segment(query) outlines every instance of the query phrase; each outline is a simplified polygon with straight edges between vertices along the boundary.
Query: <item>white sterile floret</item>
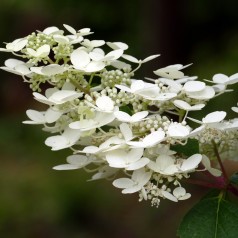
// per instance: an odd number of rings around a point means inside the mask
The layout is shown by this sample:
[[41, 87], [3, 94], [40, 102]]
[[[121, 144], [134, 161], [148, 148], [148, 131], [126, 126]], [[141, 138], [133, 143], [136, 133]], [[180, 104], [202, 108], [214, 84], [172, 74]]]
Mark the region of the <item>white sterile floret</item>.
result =
[[165, 132], [163, 130], [159, 129], [159, 130], [151, 132], [151, 133], [147, 135], [142, 139], [138, 141], [130, 141], [126, 143], [132, 147], [139, 148], [147, 148], [152, 147], [158, 144], [163, 141], [165, 136]]
[[61, 111], [57, 111], [52, 109], [53, 108], [49, 108], [48, 110], [44, 112], [40, 112], [35, 110], [27, 110], [26, 113], [30, 120], [31, 121], [23, 121], [24, 124], [40, 124], [51, 123], [55, 122], [61, 117], [62, 113]]
[[147, 166], [153, 171], [157, 173], [159, 173], [165, 175], [173, 175], [177, 173], [179, 171], [175, 163], [176, 163], [176, 161], [174, 157], [169, 155], [165, 155], [161, 154], [156, 159], [156, 161], [150, 161], [148, 165]]
[[144, 168], [140, 168], [142, 169], [136, 170], [132, 173], [132, 175], [131, 179], [127, 178], [120, 178], [113, 181], [113, 184], [115, 187], [123, 189], [122, 192], [124, 194], [128, 194], [137, 192], [144, 188], [144, 187], [149, 180], [150, 180], [152, 173], [150, 172], [146, 172]]
[[97, 48], [93, 49], [89, 54], [89, 58], [90, 56], [91, 60], [98, 62], [108, 62], [113, 61], [121, 57], [123, 53], [123, 50], [119, 49], [111, 51], [107, 54], [105, 55], [104, 51], [103, 50], [99, 48]]
[[133, 80], [130, 88], [126, 86], [122, 85], [115, 85], [115, 86], [123, 91], [129, 92], [140, 96], [144, 98], [145, 99], [159, 101], [166, 101], [178, 95], [175, 93], [160, 93], [160, 88], [155, 84], [147, 83], [141, 80]]
[[101, 70], [106, 66], [104, 62], [102, 61], [91, 61], [91, 59], [88, 52], [83, 48], [80, 47], [72, 52], [70, 56], [71, 62], [72, 63], [74, 68], [81, 71], [88, 72], [96, 72]]
[[188, 111], [193, 111], [200, 110], [206, 105], [204, 104], [196, 104], [192, 106], [186, 102], [182, 100], [174, 100], [174, 102], [173, 102], [175, 106], [183, 110]]
[[44, 45], [43, 45], [36, 50], [32, 49], [33, 48], [28, 48], [26, 49], [28, 54], [33, 57], [38, 58], [44, 58], [48, 56], [50, 52], [50, 46], [46, 44]]
[[171, 65], [163, 68], [157, 69], [159, 70], [154, 71], [155, 74], [159, 76], [164, 78], [175, 79], [183, 78], [184, 77], [184, 73], [179, 70], [181, 70], [191, 65], [191, 64], [183, 66], [182, 64], [174, 64], [176, 65]]
[[21, 39], [17, 39], [10, 43], [8, 43], [6, 44], [6, 48], [0, 48], [0, 51], [7, 52], [17, 52], [21, 50], [27, 45], [28, 41], [28, 40], [24, 38], [19, 38]]
[[210, 86], [206, 86], [204, 82], [198, 81], [189, 81], [185, 83], [183, 88], [185, 92], [188, 97], [200, 100], [205, 100], [213, 98], [215, 96], [215, 92], [214, 88]]
[[45, 104], [52, 105], [59, 105], [65, 103], [69, 101], [71, 101], [82, 96], [83, 94], [84, 93], [79, 93], [75, 91], [67, 90], [58, 90], [56, 89], [55, 91], [51, 90], [52, 94], [49, 94], [47, 95], [48, 97], [42, 95], [42, 94], [35, 92], [34, 91], [33, 95], [36, 100]]
[[128, 113], [121, 111], [115, 111], [114, 114], [117, 119], [122, 122], [124, 122], [133, 123], [138, 122], [144, 119], [145, 119], [145, 118], [149, 113], [148, 111], [144, 111], [138, 112], [134, 114], [131, 117]]
[[132, 82], [130, 88], [126, 86], [122, 85], [115, 85], [115, 86], [123, 91], [132, 93], [137, 94], [145, 92], [152, 93], [157, 95], [160, 91], [160, 89], [157, 85], [149, 83], [147, 83], [141, 80], [132, 80]]
[[213, 175], [214, 176], [218, 177], [222, 175], [222, 172], [219, 170], [215, 168], [212, 168], [211, 166], [211, 162], [207, 156], [203, 154], [202, 157], [202, 163], [207, 171]]
[[111, 113], [96, 111], [94, 117], [89, 119], [81, 119], [80, 121], [76, 121], [69, 124], [69, 127], [73, 129], [79, 129], [82, 131], [86, 131], [95, 129], [103, 126], [112, 122], [115, 118], [113, 111], [112, 113]]
[[47, 138], [45, 142], [46, 145], [53, 148], [51, 149], [54, 151], [59, 150], [73, 146], [79, 139], [82, 133], [80, 130], [74, 130], [70, 128], [66, 128], [62, 134], [60, 135], [52, 136]]
[[191, 197], [191, 194], [190, 193], [186, 193], [186, 190], [182, 187], [178, 187], [173, 190], [173, 194], [169, 193], [171, 192], [166, 191], [162, 191], [162, 195], [166, 198], [172, 201], [177, 202], [179, 201], [177, 200], [185, 200]]
[[159, 82], [163, 83], [163, 84], [168, 86], [167, 88], [168, 92], [173, 93], [178, 93], [182, 90], [182, 86], [180, 82], [178, 82], [178, 80], [175, 81], [171, 79], [163, 78], [159, 78]]
[[9, 59], [5, 61], [5, 66], [0, 67], [2, 69], [8, 72], [23, 76], [25, 75], [29, 75], [28, 76], [32, 73], [29, 69], [29, 66], [30, 68], [31, 64], [26, 63], [20, 60], [14, 59]]
[[84, 155], [70, 155], [72, 156], [68, 156], [66, 160], [68, 163], [69, 164], [64, 164], [53, 167], [53, 169], [58, 170], [73, 170], [82, 168], [86, 166], [92, 162], [93, 160], [92, 158]]
[[97, 180], [102, 179], [111, 179], [111, 177], [114, 177], [116, 172], [118, 172], [119, 169], [117, 168], [113, 168], [107, 165], [103, 165], [98, 168], [98, 172], [92, 176], [92, 177], [89, 181]]
[[31, 66], [30, 71], [40, 75], [51, 76], [58, 74], [60, 74], [66, 71], [68, 69], [66, 68], [62, 65], [54, 64], [49, 64], [51, 65], [36, 67], [32, 67]]
[[166, 133], [168, 137], [177, 138], [175, 139], [180, 139], [184, 138], [188, 136], [190, 132], [190, 128], [188, 126], [184, 126], [183, 124], [175, 122], [172, 122], [168, 127], [167, 131]]
[[117, 149], [112, 151], [106, 152], [105, 151], [105, 155], [107, 162], [108, 162], [110, 167], [119, 168], [124, 168], [127, 170], [136, 170], [141, 168], [148, 164], [150, 160], [148, 158], [144, 157], [143, 158], [143, 153], [144, 149], [142, 148], [136, 148], [132, 149], [128, 150], [130, 151], [126, 151], [123, 149]]
[[135, 63], [142, 64], [152, 60], [160, 56], [159, 54], [155, 55], [153, 55], [149, 56], [142, 60], [138, 60], [138, 59], [130, 55], [124, 54], [123, 53], [122, 58], [123, 58], [133, 63]]
[[91, 41], [87, 39], [86, 39], [80, 44], [86, 47], [90, 51], [94, 48], [96, 48], [104, 45], [105, 43], [105, 41], [103, 40], [91, 40]]
[[234, 74], [229, 77], [227, 75], [223, 74], [216, 74], [214, 75], [212, 80], [213, 80], [214, 83], [228, 85], [234, 84], [238, 82], [238, 73]]

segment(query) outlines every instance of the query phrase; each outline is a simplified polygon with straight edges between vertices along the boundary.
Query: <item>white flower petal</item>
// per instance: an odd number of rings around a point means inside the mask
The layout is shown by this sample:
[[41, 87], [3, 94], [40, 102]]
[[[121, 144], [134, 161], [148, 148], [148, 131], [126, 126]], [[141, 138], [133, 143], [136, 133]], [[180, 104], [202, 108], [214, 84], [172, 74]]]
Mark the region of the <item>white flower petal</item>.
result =
[[90, 61], [90, 58], [88, 54], [85, 50], [79, 48], [75, 50], [74, 50], [71, 55], [70, 58], [72, 63], [74, 67], [75, 68], [80, 70], [87, 66], [88, 65]]
[[114, 108], [114, 103], [110, 97], [106, 96], [102, 96], [98, 98], [97, 98], [96, 102], [96, 106], [102, 111], [112, 111]]
[[132, 56], [131, 55], [123, 54], [122, 57], [123, 58], [133, 63], [139, 63], [139, 60]]
[[45, 118], [43, 113], [35, 110], [30, 110], [32, 109], [28, 110], [27, 109], [26, 113], [30, 120], [31, 118], [31, 121], [25, 121], [22, 123], [27, 124], [43, 124], [45, 122]]
[[222, 121], [226, 116], [226, 112], [224, 111], [216, 111], [211, 113], [210, 113], [205, 117], [202, 119], [202, 121], [204, 124], [215, 123]]
[[129, 49], [128, 48], [128, 45], [122, 42], [107, 42], [107, 45], [114, 50], [120, 49], [125, 50]]
[[131, 140], [133, 137], [132, 131], [129, 126], [128, 124], [124, 123], [122, 123], [119, 127], [121, 132], [124, 137], [126, 142]]
[[66, 24], [63, 24], [63, 25], [71, 34], [75, 35], [77, 33], [75, 29], [72, 27]]
[[160, 56], [160, 54], [156, 54], [158, 55], [152, 55], [148, 57], [147, 57], [141, 61], [144, 63], [145, 63], [154, 59]]
[[204, 82], [198, 81], [189, 81], [185, 83], [184, 86], [184, 90], [189, 93], [202, 91], [203, 90], [205, 89], [206, 85]]
[[96, 72], [102, 70], [106, 66], [104, 62], [100, 61], [92, 61], [86, 66], [85, 71], [88, 72]]
[[135, 170], [145, 167], [145, 165], [147, 165], [150, 161], [148, 158], [144, 157], [141, 158], [141, 159], [135, 162], [130, 164], [130, 165], [126, 167], [126, 170]]
[[202, 159], [202, 155], [200, 154], [195, 154], [191, 156], [185, 160], [183, 162], [180, 168], [183, 172], [190, 171], [190, 170], [194, 170], [198, 165], [201, 161]]
[[113, 185], [118, 188], [126, 188], [130, 187], [134, 185], [134, 183], [131, 179], [127, 178], [120, 178], [118, 179], [117, 179], [113, 181]]
[[168, 128], [167, 133], [168, 136], [174, 138], [183, 138], [189, 135], [190, 129], [189, 131], [188, 127], [183, 125], [179, 123], [171, 123]]
[[57, 64], [51, 64], [49, 65], [48, 65], [42, 68], [41, 71], [44, 75], [50, 76], [63, 73], [66, 69], [64, 68], [65, 67]]
[[162, 195], [166, 198], [174, 202], [178, 202], [177, 198], [167, 191], [161, 191]]
[[54, 166], [53, 169], [56, 170], [72, 170], [79, 169], [79, 167], [75, 165], [69, 164], [61, 164], [63, 165]]
[[47, 123], [51, 123], [55, 122], [61, 117], [62, 113], [63, 112], [52, 110], [54, 109], [50, 108], [45, 112], [45, 120]]

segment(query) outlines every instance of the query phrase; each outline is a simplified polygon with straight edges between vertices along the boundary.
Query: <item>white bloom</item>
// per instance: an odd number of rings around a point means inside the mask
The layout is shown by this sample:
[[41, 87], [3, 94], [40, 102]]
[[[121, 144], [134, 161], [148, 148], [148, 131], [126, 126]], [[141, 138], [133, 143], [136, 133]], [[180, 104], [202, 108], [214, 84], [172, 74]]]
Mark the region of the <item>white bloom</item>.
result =
[[192, 106], [186, 102], [182, 100], [176, 100], [173, 102], [175, 106], [186, 111], [193, 111], [200, 110], [206, 105], [204, 104], [197, 104]]
[[104, 45], [105, 43], [105, 41], [103, 40], [91, 40], [91, 41], [87, 39], [86, 39], [80, 44], [86, 47], [90, 51], [94, 48], [96, 48]]
[[143, 138], [142, 140], [138, 141], [131, 141], [127, 142], [127, 144], [135, 148], [147, 148], [152, 147], [158, 144], [163, 140], [165, 136], [165, 132], [163, 130], [159, 129], [159, 130], [152, 132]]
[[106, 96], [101, 96], [96, 99], [96, 106], [91, 103], [87, 101], [85, 101], [86, 104], [92, 107], [98, 111], [110, 113], [114, 111], [115, 107], [114, 106], [114, 102], [110, 97]]
[[31, 74], [31, 70], [30, 72], [29, 68], [31, 65], [20, 60], [14, 59], [9, 59], [5, 61], [5, 66], [1, 67], [0, 68], [8, 72], [23, 76], [25, 75], [29, 76]]
[[178, 139], [186, 138], [189, 134], [190, 132], [190, 128], [187, 126], [182, 125], [181, 123], [173, 122], [168, 126], [168, 129], [166, 133], [168, 137], [170, 137]]
[[57, 151], [55, 150], [59, 150], [73, 146], [79, 139], [82, 133], [80, 130], [75, 130], [68, 128], [66, 128], [62, 134], [63, 135], [58, 135], [49, 137], [46, 139], [45, 144], [50, 147], [52, 147], [52, 150]]
[[123, 91], [129, 92], [134, 94], [139, 95], [144, 98], [149, 100], [164, 101], [168, 100], [178, 95], [175, 93], [160, 93], [160, 88], [155, 84], [147, 83], [141, 80], [134, 80], [132, 83], [130, 88], [126, 86], [122, 85], [115, 85], [115, 86]]
[[152, 174], [151, 172], [146, 172], [144, 168], [143, 168], [133, 172], [131, 179], [127, 178], [120, 178], [113, 181], [113, 184], [115, 187], [123, 189], [122, 192], [123, 194], [134, 193], [140, 191], [144, 186], [150, 179]]
[[74, 68], [85, 72], [96, 72], [101, 70], [106, 66], [104, 62], [102, 61], [91, 61], [91, 59], [88, 52], [86, 52], [86, 50], [82, 48], [77, 48], [79, 49], [74, 50], [71, 55], [70, 58]]
[[182, 86], [180, 82], [178, 82], [178, 80], [175, 81], [171, 79], [163, 78], [159, 78], [159, 82], [160, 82], [168, 86], [167, 90], [169, 91], [167, 92], [174, 93], [178, 93], [182, 90]]
[[229, 77], [223, 74], [216, 74], [214, 75], [212, 80], [213, 80], [214, 83], [228, 85], [234, 84], [238, 82], [238, 73], [237, 73], [235, 74], [234, 74]]
[[90, 58], [94, 61], [97, 62], [106, 62], [104, 63], [108, 62], [113, 61], [121, 57], [123, 53], [123, 50], [120, 49], [114, 50], [105, 55], [104, 51], [103, 50], [99, 48], [95, 48], [94, 50], [89, 53]]
[[26, 48], [27, 51], [29, 55], [35, 58], [39, 58], [38, 59], [47, 57], [49, 55], [50, 51], [50, 46], [46, 44], [44, 45], [43, 45], [36, 50], [35, 50], [31, 48]]
[[211, 162], [209, 158], [205, 155], [203, 153], [202, 158], [202, 164], [204, 165], [205, 169], [209, 171], [212, 175], [217, 177], [221, 176], [222, 172], [219, 170], [211, 167]]
[[46, 96], [43, 96], [42, 94], [35, 92], [33, 94], [34, 98], [38, 101], [45, 104], [52, 105], [59, 105], [73, 100], [82, 96], [83, 94], [84, 93], [73, 91], [75, 90], [68, 90], [63, 87], [62, 90], [58, 90], [57, 88], [50, 88], [46, 90]]
[[177, 200], [185, 200], [191, 197], [191, 194], [190, 193], [186, 193], [186, 190], [182, 187], [178, 187], [173, 190], [173, 195], [167, 191], [162, 191], [162, 195], [166, 198], [172, 201], [177, 202], [179, 201]]
[[70, 170], [79, 169], [84, 167], [91, 163], [94, 160], [90, 157], [89, 157], [82, 155], [70, 155], [72, 156], [68, 156], [66, 160], [68, 163], [69, 164], [64, 164], [53, 167], [53, 169], [58, 170]]
[[51, 108], [48, 109], [48, 110], [44, 112], [40, 112], [35, 110], [27, 110], [26, 113], [30, 120], [31, 121], [23, 121], [24, 124], [40, 124], [51, 123], [55, 122], [61, 117], [62, 113], [62, 112], [54, 110]]
[[133, 63], [137, 63], [140, 64], [145, 63], [156, 58], [160, 56], [159, 54], [155, 55], [151, 55], [151, 56], [144, 58], [146, 59], [140, 60], [139, 60], [132, 56], [131, 55], [123, 54], [122, 57], [123, 58]]
[[92, 176], [92, 177], [89, 181], [101, 179], [105, 179], [105, 178], [107, 179], [113, 176], [114, 176], [115, 173], [118, 172], [119, 169], [118, 168], [114, 168], [110, 167], [107, 165], [102, 165], [104, 166], [99, 167], [98, 172]]
[[195, 154], [193, 155], [188, 158], [184, 160], [179, 168], [180, 172], [184, 172], [187, 173], [195, 170], [199, 164], [202, 160], [202, 155], [200, 154]]
[[30, 68], [31, 72], [33, 72], [37, 74], [48, 76], [52, 76], [58, 74], [60, 74], [66, 71], [68, 69], [64, 67], [64, 66], [56, 64], [49, 64], [51, 65], [36, 67], [32, 67]]
[[184, 65], [178, 64], [174, 64], [176, 65], [171, 65], [163, 68], [157, 69], [159, 70], [154, 71], [155, 74], [161, 77], [171, 79], [177, 79], [182, 78], [184, 77], [184, 73], [179, 70], [181, 70], [191, 65], [191, 64], [183, 66]]
[[69, 124], [69, 127], [73, 129], [78, 129], [82, 131], [86, 131], [98, 128], [110, 123], [115, 119], [114, 113], [109, 113], [97, 111], [96, 110], [94, 118], [88, 119], [81, 119], [83, 120], [73, 122]]
[[177, 162], [173, 156], [161, 154], [157, 157], [155, 162], [151, 160], [147, 166], [152, 170], [155, 172], [165, 175], [173, 175], [179, 171], [175, 163]]
[[215, 96], [215, 92], [214, 88], [210, 86], [206, 86], [204, 82], [196, 81], [189, 81], [185, 83], [183, 88], [185, 92], [188, 97], [200, 100], [205, 100], [213, 98]]
[[28, 41], [28, 40], [24, 38], [19, 38], [21, 39], [17, 39], [10, 43], [8, 43], [6, 44], [6, 48], [0, 48], [0, 51], [9, 52], [17, 52], [21, 50], [27, 45]]
[[131, 151], [126, 151], [123, 149], [119, 149], [107, 152], [105, 152], [106, 159], [109, 164], [110, 167], [119, 168], [124, 168], [127, 170], [136, 170], [141, 168], [148, 164], [150, 160], [147, 158], [143, 157], [142, 158], [144, 149], [142, 148], [137, 148], [133, 149], [129, 150]]
[[120, 121], [124, 122], [133, 123], [138, 122], [144, 119], [145, 119], [145, 117], [150, 113], [147, 111], [141, 111], [136, 113], [131, 116], [127, 113], [122, 111], [115, 111], [114, 114], [116, 118]]

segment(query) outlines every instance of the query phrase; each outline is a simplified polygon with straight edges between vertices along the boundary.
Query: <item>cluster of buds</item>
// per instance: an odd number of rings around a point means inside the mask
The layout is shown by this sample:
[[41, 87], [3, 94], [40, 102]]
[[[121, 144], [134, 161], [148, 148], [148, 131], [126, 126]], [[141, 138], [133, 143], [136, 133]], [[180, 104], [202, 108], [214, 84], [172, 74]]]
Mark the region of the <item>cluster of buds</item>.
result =
[[[135, 72], [145, 63], [158, 57], [160, 55], [153, 55], [141, 60], [124, 53], [128, 48], [127, 44], [120, 42], [106, 42], [102, 40], [90, 40], [85, 38], [93, 33], [87, 27], [78, 31], [68, 25], [64, 25], [64, 30], [54, 27], [49, 27], [42, 31], [35, 32], [30, 35], [6, 44], [6, 48], [0, 48], [0, 51], [9, 52], [23, 60], [11, 58], [5, 61], [5, 65], [0, 69], [22, 76], [23, 80], [28, 83], [33, 91], [33, 98], [46, 106], [45, 112], [31, 109], [26, 112], [29, 119], [23, 123], [43, 126], [43, 130], [51, 134], [44, 143], [54, 151], [69, 148], [73, 151], [67, 158], [67, 163], [53, 167], [57, 170], [64, 170], [85, 169], [93, 174], [90, 180], [111, 179], [114, 186], [122, 190], [123, 194], [139, 193], [139, 200], [150, 200], [153, 206], [159, 206], [161, 199], [168, 199], [175, 202], [187, 199], [191, 196], [181, 185], [181, 180], [189, 178], [191, 173], [198, 171], [207, 171], [214, 176], [221, 176], [221, 170], [211, 167], [211, 161], [214, 157], [212, 150], [214, 143], [224, 152], [236, 150], [238, 141], [238, 119], [225, 121], [226, 111], [211, 112], [201, 120], [189, 117], [189, 112], [201, 110], [213, 98], [219, 95], [230, 91], [229, 86], [238, 82], [238, 73], [229, 77], [223, 74], [216, 74], [208, 84], [204, 81], [199, 81], [196, 76], [190, 77], [185, 75], [182, 70], [187, 67], [180, 64], [171, 65], [154, 71], [155, 79], [148, 78], [144, 80], [134, 79]], [[190, 142], [197, 143], [197, 150], [186, 152], [186, 144]], [[238, 112], [238, 108], [233, 106], [232, 111]]]

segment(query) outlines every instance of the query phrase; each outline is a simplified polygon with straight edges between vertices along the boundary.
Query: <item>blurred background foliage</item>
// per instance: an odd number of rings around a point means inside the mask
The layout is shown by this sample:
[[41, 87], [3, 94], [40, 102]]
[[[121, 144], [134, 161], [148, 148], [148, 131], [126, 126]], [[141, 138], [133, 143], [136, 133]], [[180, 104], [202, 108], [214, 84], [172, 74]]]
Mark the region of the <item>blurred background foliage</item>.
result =
[[[191, 206], [207, 191], [190, 186], [190, 191], [193, 195], [191, 199], [177, 204], [170, 202], [163, 201], [159, 209], [151, 208], [149, 203], [138, 203], [137, 195], [122, 195], [118, 189], [113, 188], [110, 181], [86, 182], [91, 176], [82, 171], [67, 171], [61, 172], [50, 169], [55, 165], [63, 163], [70, 151], [53, 152], [43, 144], [48, 134], [41, 131], [39, 127], [20, 124], [26, 118], [25, 110], [29, 108], [37, 108], [37, 104], [33, 100], [28, 85], [22, 83], [20, 78], [5, 72], [0, 72], [1, 81], [0, 92], [1, 107], [0, 116], [0, 146], [1, 150], [0, 163], [0, 237], [9, 238], [15, 237], [22, 238], [46, 238], [50, 237], [65, 238], [99, 238], [103, 237], [128, 238], [160, 237], [175, 238], [176, 229], [182, 217]], [[54, 25], [61, 28], [63, 23], [71, 25], [77, 29], [89, 27], [95, 32], [92, 39], [103, 39], [107, 41], [121, 41], [127, 43], [130, 47], [127, 53], [142, 58], [152, 54], [161, 53], [160, 58], [144, 66], [139, 72], [139, 77], [149, 76], [154, 77], [152, 71], [165, 66], [178, 63], [184, 64], [195, 63], [184, 72], [189, 75], [197, 75], [201, 79], [210, 79], [216, 73], [223, 73], [230, 75], [238, 72], [238, 26], [237, 1], [229, 0], [225, 1], [217, 0], [170, 1], [156, 0], [122, 0], [118, 1], [104, 0], [0, 0], [0, 42], [9, 42], [38, 30]], [[219, 109], [220, 104], [227, 109], [230, 119], [236, 115], [229, 108], [238, 102], [237, 91], [224, 98], [216, 98], [206, 107], [208, 112]], [[1, 65], [5, 64], [4, 60], [12, 56], [6, 53], [1, 53], [0, 57]]]

